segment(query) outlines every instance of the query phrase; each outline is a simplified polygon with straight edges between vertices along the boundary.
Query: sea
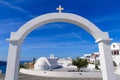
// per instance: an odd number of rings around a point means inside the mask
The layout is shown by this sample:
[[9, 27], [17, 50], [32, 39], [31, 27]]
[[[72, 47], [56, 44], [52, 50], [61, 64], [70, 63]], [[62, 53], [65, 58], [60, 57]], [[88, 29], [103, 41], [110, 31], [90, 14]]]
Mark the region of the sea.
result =
[[2, 74], [5, 74], [6, 70], [6, 66], [0, 66], [0, 70], [2, 70]]
[[[6, 72], [6, 66], [0, 66], [0, 70], [2, 70], [2, 74], [5, 74]], [[25, 62], [32, 62], [30, 61], [20, 61], [20, 64], [23, 64]]]

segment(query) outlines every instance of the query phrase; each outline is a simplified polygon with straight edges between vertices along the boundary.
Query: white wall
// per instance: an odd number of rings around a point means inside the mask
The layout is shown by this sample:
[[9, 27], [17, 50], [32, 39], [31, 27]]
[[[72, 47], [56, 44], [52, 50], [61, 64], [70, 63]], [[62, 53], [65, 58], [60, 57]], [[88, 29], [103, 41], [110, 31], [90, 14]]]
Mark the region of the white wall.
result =
[[[58, 77], [71, 78], [90, 78], [88, 77], [97, 78], [102, 78], [102, 76], [101, 72], [96, 72], [98, 73], [94, 72], [66, 72], [60, 71], [62, 72], [58, 71], [41, 71], [35, 70], [25, 69], [21, 68], [20, 71], [21, 73], [26, 74], [39, 76], [52, 77]], [[82, 75], [81, 75], [78, 73], [82, 73]]]

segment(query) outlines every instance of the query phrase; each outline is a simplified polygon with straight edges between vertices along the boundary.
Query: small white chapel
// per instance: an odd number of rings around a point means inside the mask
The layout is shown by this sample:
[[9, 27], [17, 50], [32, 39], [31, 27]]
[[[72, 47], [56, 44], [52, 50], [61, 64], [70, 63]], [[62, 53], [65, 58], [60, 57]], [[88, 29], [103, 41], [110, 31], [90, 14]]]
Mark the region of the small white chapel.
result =
[[55, 68], [58, 68], [59, 66], [57, 62], [57, 60], [53, 54], [51, 54], [49, 58], [45, 57], [41, 57], [38, 59], [37, 59], [35, 64], [34, 65], [34, 69], [37, 70], [51, 70]]

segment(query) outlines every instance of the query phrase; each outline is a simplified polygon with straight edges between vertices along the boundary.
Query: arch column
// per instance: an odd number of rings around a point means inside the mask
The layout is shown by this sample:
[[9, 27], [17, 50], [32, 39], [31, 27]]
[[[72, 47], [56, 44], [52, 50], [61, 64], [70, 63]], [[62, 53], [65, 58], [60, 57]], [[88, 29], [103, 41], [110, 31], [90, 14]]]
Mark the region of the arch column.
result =
[[7, 63], [7, 67], [5, 80], [18, 80], [18, 76], [19, 72], [18, 73], [19, 69], [19, 63], [20, 53], [21, 41], [15, 40], [6, 40], [10, 42], [9, 47], [8, 56]]
[[96, 41], [98, 44], [100, 55], [100, 64], [103, 78], [103, 80], [116, 80], [115, 77], [114, 69], [112, 60], [112, 56], [110, 46], [110, 41], [112, 40], [108, 39], [104, 39], [104, 40], [101, 39]]

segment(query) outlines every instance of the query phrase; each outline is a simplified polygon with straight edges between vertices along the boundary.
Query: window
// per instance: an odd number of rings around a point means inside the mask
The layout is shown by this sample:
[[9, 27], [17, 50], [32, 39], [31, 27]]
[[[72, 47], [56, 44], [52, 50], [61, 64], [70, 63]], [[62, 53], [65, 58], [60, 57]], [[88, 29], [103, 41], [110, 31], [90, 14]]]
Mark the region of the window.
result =
[[117, 54], [115, 50], [114, 53], [115, 56]]
[[115, 48], [115, 45], [112, 46]]
[[119, 51], [115, 51], [117, 52], [117, 55], [119, 55]]

